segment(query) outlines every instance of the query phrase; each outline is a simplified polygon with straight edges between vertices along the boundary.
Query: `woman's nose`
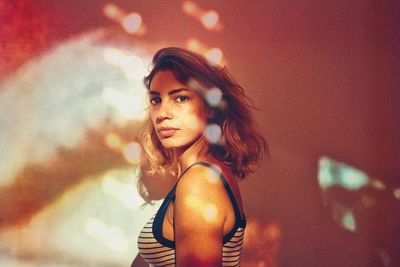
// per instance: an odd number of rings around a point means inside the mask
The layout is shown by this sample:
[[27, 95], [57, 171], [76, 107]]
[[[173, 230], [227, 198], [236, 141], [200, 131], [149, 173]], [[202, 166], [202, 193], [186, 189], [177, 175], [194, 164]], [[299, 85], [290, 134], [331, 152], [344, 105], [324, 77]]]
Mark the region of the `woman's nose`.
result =
[[172, 113], [171, 108], [168, 102], [166, 101], [161, 102], [159, 108], [158, 113], [156, 118], [156, 122], [159, 123], [165, 120], [166, 119], [171, 119], [172, 117]]

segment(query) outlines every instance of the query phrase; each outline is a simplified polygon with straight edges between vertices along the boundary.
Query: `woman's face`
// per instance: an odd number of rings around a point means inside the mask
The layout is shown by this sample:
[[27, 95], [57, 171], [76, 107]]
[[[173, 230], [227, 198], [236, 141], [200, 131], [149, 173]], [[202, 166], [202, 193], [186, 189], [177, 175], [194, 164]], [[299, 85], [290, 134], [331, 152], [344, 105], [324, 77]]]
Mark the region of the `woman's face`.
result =
[[202, 136], [207, 125], [208, 110], [203, 100], [199, 95], [177, 80], [172, 71], [166, 70], [164, 71], [158, 71], [154, 76], [150, 84], [149, 97], [151, 106], [150, 109], [150, 116], [157, 135], [162, 144], [166, 148], [184, 148], [195, 142], [198, 138]]

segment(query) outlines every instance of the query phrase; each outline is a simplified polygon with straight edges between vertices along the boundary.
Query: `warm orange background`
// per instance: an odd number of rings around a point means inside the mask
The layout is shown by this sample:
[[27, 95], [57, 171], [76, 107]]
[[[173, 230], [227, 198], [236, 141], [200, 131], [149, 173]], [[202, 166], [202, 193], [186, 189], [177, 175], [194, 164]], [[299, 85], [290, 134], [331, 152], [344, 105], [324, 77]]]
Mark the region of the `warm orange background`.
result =
[[[14, 173], [8, 174], [7, 182], [0, 183], [0, 265], [14, 260], [17, 267], [27, 262], [42, 262], [43, 266], [89, 266], [100, 262], [106, 266], [129, 265], [135, 254], [130, 248], [134, 245], [133, 237], [140, 224], [133, 226], [129, 221], [137, 217], [119, 217], [111, 212], [116, 209], [99, 194], [100, 202], [107, 206], [101, 215], [116, 218], [114, 223], [122, 222], [118, 229], [125, 229], [128, 250], [115, 256], [94, 256], [108, 250], [99, 245], [94, 248], [88, 238], [89, 260], [70, 247], [53, 248], [51, 244], [65, 242], [56, 238], [50, 242], [44, 229], [48, 227], [57, 232], [68, 217], [63, 210], [73, 213], [82, 202], [71, 203], [69, 193], [81, 190], [83, 195], [94, 194], [90, 183], [99, 183], [107, 171], [122, 168], [135, 170], [137, 163], [130, 163], [106, 141], [107, 134], [114, 133], [127, 143], [133, 141], [141, 123], [134, 119], [120, 123], [109, 114], [90, 128], [91, 117], [84, 120], [85, 129], [79, 142], [67, 145], [69, 140], [49, 142], [54, 150], [45, 161], [37, 161], [29, 154], [35, 142], [41, 143], [44, 135], [37, 134], [33, 118], [41, 124], [40, 129], [57, 128], [63, 117], [43, 108], [53, 99], [40, 95], [40, 85], [50, 92], [79, 88], [78, 82], [101, 87], [102, 80], [90, 81], [95, 73], [72, 73], [86, 63], [89, 70], [97, 63], [73, 61], [68, 56], [51, 58], [56, 64], [48, 67], [55, 79], [35, 74], [35, 64], [42, 66], [40, 59], [68, 43], [81, 44], [77, 58], [89, 58], [96, 47], [120, 47], [136, 49], [146, 62], [157, 49], [166, 46], [187, 46], [189, 38], [197, 38], [207, 49], [220, 47], [228, 68], [239, 81], [259, 109], [254, 113], [270, 146], [271, 157], [263, 161], [258, 171], [242, 183], [242, 192], [249, 222], [243, 266], [392, 266], [400, 264], [399, 231], [399, 202], [389, 191], [399, 187], [400, 159], [400, 99], [399, 82], [400, 6], [395, 0], [373, 1], [196, 1], [203, 10], [216, 10], [223, 28], [217, 31], [208, 30], [195, 18], [182, 12], [182, 1], [117, 0], [112, 2], [128, 13], [134, 11], [140, 14], [146, 29], [142, 34], [129, 34], [115, 21], [105, 16], [103, 10], [108, 1], [98, 0], [72, 1], [32, 0], [14, 1], [0, 0], [0, 99], [2, 106], [0, 110], [0, 158], [6, 172], [17, 161]], [[374, 196], [375, 205], [358, 214], [359, 226], [355, 232], [349, 232], [333, 221], [329, 206], [325, 204], [317, 179], [319, 158], [325, 155], [353, 166], [386, 184], [387, 191]], [[57, 84], [58, 77], [69, 75], [71, 84]], [[68, 236], [81, 235], [68, 225]], [[362, 191], [350, 194], [349, 198], [359, 198]], [[92, 220], [85, 225], [103, 227]], [[106, 68], [100, 70], [100, 76], [108, 72]], [[137, 209], [131, 208], [125, 213], [135, 213]], [[135, 179], [124, 182], [134, 186]], [[85, 234], [97, 236], [87, 229]], [[78, 121], [79, 113], [70, 122]], [[93, 242], [107, 242], [93, 238]], [[58, 133], [69, 131], [68, 127]], [[102, 210], [102, 205], [93, 208]], [[82, 100], [82, 94], [75, 101]]]

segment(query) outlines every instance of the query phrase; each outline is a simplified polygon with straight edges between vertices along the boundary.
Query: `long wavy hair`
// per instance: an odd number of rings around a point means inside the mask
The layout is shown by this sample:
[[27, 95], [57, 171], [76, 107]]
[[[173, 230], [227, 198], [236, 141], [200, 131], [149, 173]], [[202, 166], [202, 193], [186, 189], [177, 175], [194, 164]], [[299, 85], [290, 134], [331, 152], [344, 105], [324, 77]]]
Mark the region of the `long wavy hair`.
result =
[[[226, 67], [222, 67], [208, 62], [204, 57], [191, 51], [175, 47], [167, 47], [159, 50], [154, 56], [152, 62], [152, 68], [148, 76], [144, 77], [144, 84], [148, 90], [155, 74], [159, 71], [170, 70], [178, 81], [193, 89], [205, 98], [211, 89], [221, 100], [217, 103], [204, 102], [212, 111], [214, 115], [208, 123], [217, 124], [222, 131], [220, 142], [209, 143], [209, 151], [215, 158], [229, 166], [235, 176], [242, 180], [250, 173], [254, 171], [257, 164], [264, 155], [269, 153], [267, 142], [256, 130], [252, 112], [254, 108], [250, 100], [245, 94], [243, 89], [228, 72]], [[156, 134], [152, 121], [148, 118], [146, 125], [140, 137], [150, 175], [159, 174], [173, 173], [176, 168], [176, 160], [171, 150], [163, 147]], [[146, 199], [145, 189], [139, 177], [138, 184], [141, 195]]]

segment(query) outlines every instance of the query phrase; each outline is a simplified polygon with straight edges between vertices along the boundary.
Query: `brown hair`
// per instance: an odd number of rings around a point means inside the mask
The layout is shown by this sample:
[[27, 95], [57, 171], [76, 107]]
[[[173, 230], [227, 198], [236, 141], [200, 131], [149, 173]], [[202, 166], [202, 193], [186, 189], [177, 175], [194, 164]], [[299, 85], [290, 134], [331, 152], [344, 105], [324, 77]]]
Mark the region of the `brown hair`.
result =
[[[249, 173], [253, 171], [256, 164], [262, 158], [264, 153], [269, 153], [268, 146], [264, 138], [256, 131], [251, 111], [253, 107], [249, 99], [245, 94], [243, 89], [233, 78], [228, 72], [226, 68], [211, 64], [202, 56], [191, 51], [185, 49], [174, 47], [160, 49], [154, 56], [152, 62], [152, 69], [148, 76], [144, 77], [144, 84], [148, 90], [153, 78], [156, 73], [161, 70], [171, 70], [178, 81], [192, 88], [193, 83], [205, 91], [216, 87], [222, 95], [222, 100], [217, 107], [208, 105], [213, 111], [214, 115], [209, 123], [214, 123], [220, 126], [222, 130], [222, 142], [216, 144], [210, 143], [209, 150], [217, 159], [229, 165], [234, 175], [241, 179], [245, 178]], [[154, 174], [158, 172], [162, 173], [171, 168], [175, 162], [173, 156], [172, 151], [164, 148], [156, 135], [154, 128], [150, 119], [148, 119], [146, 128], [141, 135], [141, 140], [149, 165], [151, 174]]]

